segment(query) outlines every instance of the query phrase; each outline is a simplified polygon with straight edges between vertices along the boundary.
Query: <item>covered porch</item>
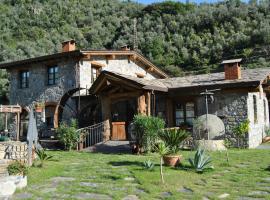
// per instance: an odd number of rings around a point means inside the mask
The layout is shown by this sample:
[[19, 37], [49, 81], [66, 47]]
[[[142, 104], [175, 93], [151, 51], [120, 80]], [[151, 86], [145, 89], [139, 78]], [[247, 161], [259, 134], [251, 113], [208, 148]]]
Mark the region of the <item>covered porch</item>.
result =
[[167, 92], [167, 88], [160, 85], [156, 85], [154, 80], [147, 80], [140, 78], [133, 77], [106, 71], [101, 74], [97, 80], [90, 89], [90, 93], [97, 95], [101, 103], [102, 113], [102, 119], [104, 122], [104, 128], [103, 141], [114, 140], [130, 140], [131, 137], [128, 130], [131, 123], [135, 114], [150, 115], [156, 115], [156, 94], [161, 93], [165, 94]]

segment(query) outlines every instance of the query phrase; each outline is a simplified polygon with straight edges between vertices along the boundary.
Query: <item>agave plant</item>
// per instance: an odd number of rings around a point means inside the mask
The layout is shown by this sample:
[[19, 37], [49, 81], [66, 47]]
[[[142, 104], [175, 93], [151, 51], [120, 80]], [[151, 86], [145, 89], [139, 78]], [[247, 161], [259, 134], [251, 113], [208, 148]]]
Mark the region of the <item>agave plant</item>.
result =
[[195, 154], [194, 158], [193, 159], [189, 158], [189, 163], [191, 164], [192, 168], [193, 168], [199, 173], [204, 173], [202, 172], [206, 169], [212, 169], [213, 167], [214, 166], [209, 166], [209, 165], [212, 161], [210, 157], [206, 155], [205, 150], [201, 149], [198, 149]]
[[154, 167], [154, 163], [150, 160], [146, 160], [148, 161], [144, 161], [143, 165], [146, 170], [152, 171]]
[[48, 161], [52, 159], [53, 157], [52, 155], [48, 155], [45, 151], [44, 149], [38, 149], [35, 151], [37, 155], [39, 160], [40, 160], [40, 167], [43, 167], [44, 161]]

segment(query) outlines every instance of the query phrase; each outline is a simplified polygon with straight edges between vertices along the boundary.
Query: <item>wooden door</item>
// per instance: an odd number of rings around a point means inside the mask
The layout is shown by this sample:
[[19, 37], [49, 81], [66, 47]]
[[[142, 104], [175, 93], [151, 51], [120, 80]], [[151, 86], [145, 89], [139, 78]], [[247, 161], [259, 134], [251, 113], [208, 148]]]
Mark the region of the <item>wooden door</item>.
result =
[[112, 135], [111, 139], [114, 140], [126, 140], [126, 129], [125, 124], [127, 123], [123, 122], [112, 122]]

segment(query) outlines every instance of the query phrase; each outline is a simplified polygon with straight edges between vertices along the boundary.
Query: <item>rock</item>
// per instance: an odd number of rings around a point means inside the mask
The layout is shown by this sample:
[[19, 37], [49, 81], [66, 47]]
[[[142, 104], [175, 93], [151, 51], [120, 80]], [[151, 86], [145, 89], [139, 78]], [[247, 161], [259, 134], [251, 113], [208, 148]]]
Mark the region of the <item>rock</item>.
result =
[[17, 189], [21, 189], [27, 186], [27, 176], [15, 176], [15, 184]]
[[264, 191], [252, 191], [247, 194], [249, 195], [265, 195], [270, 194], [270, 192]]
[[178, 190], [178, 192], [187, 193], [193, 193], [193, 190], [189, 188], [185, 187], [182, 187], [182, 188]]
[[52, 181], [56, 182], [60, 182], [73, 181], [76, 179], [72, 177], [55, 177], [51, 179]]
[[139, 200], [138, 196], [134, 195], [129, 195], [125, 197], [121, 200]]
[[16, 186], [14, 182], [15, 181], [9, 180], [8, 181], [2, 182], [0, 182], [0, 197], [7, 197], [13, 195], [16, 190]]
[[109, 196], [104, 194], [90, 193], [79, 193], [73, 196], [76, 199], [88, 199], [103, 200], [111, 200], [113, 199]]
[[15, 199], [28, 199], [32, 198], [32, 194], [28, 193], [20, 193], [15, 195]]
[[132, 181], [136, 180], [132, 177], [127, 177], [123, 179], [126, 181]]
[[219, 195], [218, 198], [221, 199], [227, 198], [230, 194], [226, 193]]
[[172, 193], [170, 192], [162, 192], [161, 195], [161, 197], [165, 197], [163, 198], [168, 197], [172, 196]]
[[98, 187], [98, 184], [97, 183], [85, 182], [80, 182], [80, 185], [83, 186], [94, 187]]

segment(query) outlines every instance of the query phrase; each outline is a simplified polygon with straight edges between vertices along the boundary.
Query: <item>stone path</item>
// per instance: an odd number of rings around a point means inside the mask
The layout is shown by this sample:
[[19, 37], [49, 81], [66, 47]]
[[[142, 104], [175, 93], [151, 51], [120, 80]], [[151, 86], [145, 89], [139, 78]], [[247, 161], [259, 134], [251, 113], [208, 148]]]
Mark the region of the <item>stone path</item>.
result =
[[91, 147], [85, 149], [85, 151], [95, 152], [109, 154], [128, 154], [132, 153], [131, 150], [131, 148], [129, 144], [129, 141], [108, 141], [104, 143], [97, 144]]
[[255, 149], [269, 149], [270, 151], [270, 143], [265, 143], [260, 145]]

